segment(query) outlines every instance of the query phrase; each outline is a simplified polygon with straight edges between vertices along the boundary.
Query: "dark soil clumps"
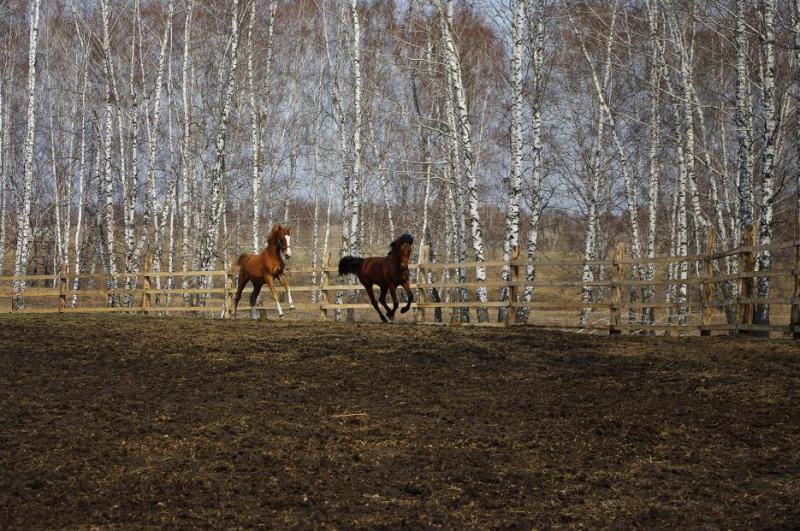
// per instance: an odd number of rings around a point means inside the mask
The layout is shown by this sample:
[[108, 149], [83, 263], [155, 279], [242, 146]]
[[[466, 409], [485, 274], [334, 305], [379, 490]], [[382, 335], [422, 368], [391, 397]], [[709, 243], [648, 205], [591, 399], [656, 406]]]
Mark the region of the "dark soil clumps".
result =
[[0, 316], [0, 528], [51, 528], [105, 526], [434, 527], [800, 527], [800, 342], [734, 338], [595, 337], [523, 328], [497, 329], [340, 323], [223, 321], [183, 317]]

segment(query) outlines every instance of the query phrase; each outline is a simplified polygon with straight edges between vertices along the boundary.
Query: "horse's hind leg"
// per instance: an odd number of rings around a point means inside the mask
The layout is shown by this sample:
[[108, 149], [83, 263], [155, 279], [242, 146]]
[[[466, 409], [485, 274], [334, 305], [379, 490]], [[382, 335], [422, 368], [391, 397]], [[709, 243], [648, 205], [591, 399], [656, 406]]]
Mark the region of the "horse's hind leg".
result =
[[386, 318], [380, 310], [377, 302], [372, 288], [372, 284], [367, 282], [362, 281], [362, 283], [365, 288], [373, 306], [378, 313], [380, 317], [383, 322], [388, 322]]
[[252, 319], [256, 320], [259, 318], [259, 314], [255, 307], [257, 303], [257, 299], [261, 289], [263, 285], [263, 282], [257, 282], [254, 278], [253, 283], [253, 290], [250, 297], [250, 301], [251, 309], [250, 311]]
[[240, 300], [242, 292], [247, 283], [249, 279], [248, 279], [243, 267], [242, 267], [239, 274], [238, 279], [238, 283], [237, 292], [235, 296], [234, 303], [234, 310], [233, 315], [236, 316], [238, 304]]
[[381, 286], [380, 284], [380, 293], [379, 300], [382, 306], [383, 306], [389, 316], [390, 309], [386, 302], [387, 289], [386, 285], [382, 284]]
[[276, 304], [279, 318], [282, 318], [284, 314], [283, 313], [279, 300], [278, 295], [275, 289], [273, 281], [273, 277], [270, 275], [266, 275], [264, 278], [272, 294], [274, 300]]
[[281, 275], [279, 278], [287, 294], [288, 302], [290, 311], [295, 309], [292, 297], [288, 282], [285, 276]]

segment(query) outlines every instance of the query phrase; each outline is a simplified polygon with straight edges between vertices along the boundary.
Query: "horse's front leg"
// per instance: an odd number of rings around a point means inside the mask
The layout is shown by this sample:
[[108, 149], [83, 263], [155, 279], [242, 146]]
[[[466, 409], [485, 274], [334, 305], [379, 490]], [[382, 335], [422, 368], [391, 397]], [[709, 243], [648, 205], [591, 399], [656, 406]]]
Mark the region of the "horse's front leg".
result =
[[270, 290], [277, 307], [278, 315], [280, 319], [284, 316], [279, 300], [278, 295], [275, 289], [273, 281], [273, 277], [270, 275], [265, 275], [264, 279], [268, 286]]
[[295, 308], [292, 297], [288, 282], [285, 276], [281, 275], [279, 278], [287, 294], [288, 301], [290, 310], [294, 310]]
[[405, 313], [409, 310], [411, 305], [413, 301], [413, 294], [411, 290], [409, 285], [408, 280], [405, 280], [402, 285], [407, 295], [407, 302], [404, 308], [401, 309], [401, 313]]
[[396, 285], [388, 285], [388, 290], [391, 296], [393, 304], [391, 310], [387, 309], [387, 315], [389, 318], [393, 318], [398, 307], [398, 301], [396, 293]]

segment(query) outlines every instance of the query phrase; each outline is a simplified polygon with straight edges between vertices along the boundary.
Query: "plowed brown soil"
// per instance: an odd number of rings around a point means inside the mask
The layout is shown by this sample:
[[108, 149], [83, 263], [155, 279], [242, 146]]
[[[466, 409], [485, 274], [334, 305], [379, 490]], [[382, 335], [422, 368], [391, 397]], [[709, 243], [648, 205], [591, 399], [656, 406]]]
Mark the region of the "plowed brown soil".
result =
[[0, 528], [51, 528], [101, 526], [241, 526], [430, 527], [657, 526], [800, 527], [800, 343], [780, 339], [593, 337], [523, 328], [480, 329], [346, 323], [221, 321], [194, 318], [37, 316], [0, 316]]

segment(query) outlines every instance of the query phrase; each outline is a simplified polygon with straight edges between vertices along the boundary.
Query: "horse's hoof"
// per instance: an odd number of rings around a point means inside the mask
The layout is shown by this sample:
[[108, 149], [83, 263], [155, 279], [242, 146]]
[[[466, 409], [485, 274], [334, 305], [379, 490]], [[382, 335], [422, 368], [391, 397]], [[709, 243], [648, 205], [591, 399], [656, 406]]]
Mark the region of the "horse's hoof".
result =
[[409, 307], [405, 307], [400, 310], [401, 314], [405, 314], [409, 309]]
[[278, 315], [279, 319], [283, 319], [284, 318], [284, 314], [282, 313]]
[[289, 309], [291, 310], [295, 310], [295, 306], [294, 305], [290, 305]]

